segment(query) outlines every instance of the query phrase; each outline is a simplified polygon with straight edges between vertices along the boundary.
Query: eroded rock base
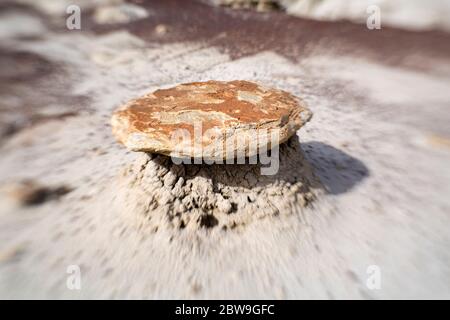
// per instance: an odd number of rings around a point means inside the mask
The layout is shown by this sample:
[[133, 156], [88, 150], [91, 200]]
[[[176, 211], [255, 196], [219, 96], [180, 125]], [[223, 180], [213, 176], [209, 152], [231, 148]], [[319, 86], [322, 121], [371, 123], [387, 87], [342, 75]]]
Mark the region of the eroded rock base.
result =
[[313, 172], [311, 165], [306, 161], [296, 135], [279, 147], [280, 162], [278, 173], [270, 176], [261, 174], [261, 164], [216, 164], [212, 165], [200, 164], [174, 164], [170, 157], [143, 153], [137, 162], [125, 169], [119, 182], [125, 185], [120, 188], [126, 193], [122, 199], [128, 209], [144, 218], [145, 223], [155, 232], [162, 227], [196, 230], [204, 228], [216, 228], [228, 230], [245, 226], [257, 219], [301, 213], [302, 209], [313, 201], [321, 188], [321, 184]]

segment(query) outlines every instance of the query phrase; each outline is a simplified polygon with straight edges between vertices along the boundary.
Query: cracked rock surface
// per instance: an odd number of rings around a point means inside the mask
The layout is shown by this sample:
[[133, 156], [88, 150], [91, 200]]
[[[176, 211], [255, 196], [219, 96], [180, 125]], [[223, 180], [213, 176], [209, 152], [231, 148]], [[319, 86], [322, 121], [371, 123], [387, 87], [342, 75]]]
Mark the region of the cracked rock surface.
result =
[[124, 193], [124, 201], [120, 204], [125, 209], [145, 218], [147, 226], [156, 231], [160, 228], [196, 229], [217, 227], [226, 230], [244, 226], [257, 219], [298, 214], [313, 200], [320, 187], [320, 183], [314, 174], [310, 165], [305, 159], [297, 138], [292, 138], [288, 143], [281, 145], [279, 171], [274, 175], [261, 175], [261, 164], [215, 164], [211, 165], [201, 164], [174, 164], [169, 157], [158, 155], [144, 154], [139, 157], [138, 161], [124, 170], [117, 188]]
[[111, 121], [113, 133], [119, 141], [133, 151], [147, 151], [186, 158], [187, 157], [214, 159], [220, 160], [241, 157], [252, 157], [269, 148], [273, 148], [284, 142], [311, 118], [312, 114], [300, 99], [284, 91], [265, 87], [253, 82], [238, 80], [226, 82], [210, 80], [210, 81], [181, 84], [173, 88], [161, 89], [132, 100], [114, 112]]

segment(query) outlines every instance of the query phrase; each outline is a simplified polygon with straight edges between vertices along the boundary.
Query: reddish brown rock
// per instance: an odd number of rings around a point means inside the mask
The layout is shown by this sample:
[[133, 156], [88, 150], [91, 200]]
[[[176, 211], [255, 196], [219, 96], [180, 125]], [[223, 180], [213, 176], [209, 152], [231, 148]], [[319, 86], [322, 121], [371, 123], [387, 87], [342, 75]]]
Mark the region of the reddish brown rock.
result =
[[311, 113], [299, 99], [282, 90], [272, 89], [247, 81], [234, 81], [228, 82], [209, 81], [183, 84], [172, 88], [158, 90], [129, 102], [114, 112], [111, 120], [113, 135], [130, 150], [152, 152], [183, 157], [224, 159], [233, 158], [241, 155], [252, 156], [267, 147], [271, 148], [285, 141], [310, 119]]

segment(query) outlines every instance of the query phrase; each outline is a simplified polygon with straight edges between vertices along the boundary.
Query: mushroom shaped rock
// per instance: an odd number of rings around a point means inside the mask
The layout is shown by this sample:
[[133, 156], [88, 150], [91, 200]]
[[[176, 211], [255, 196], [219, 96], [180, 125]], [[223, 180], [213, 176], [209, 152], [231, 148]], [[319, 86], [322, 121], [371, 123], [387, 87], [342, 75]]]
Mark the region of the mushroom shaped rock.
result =
[[180, 158], [196, 158], [220, 160], [243, 157], [251, 157], [284, 142], [311, 118], [312, 114], [301, 100], [285, 91], [265, 87], [252, 82], [239, 80], [227, 82], [212, 81], [181, 84], [172, 88], [158, 90], [130, 101], [114, 112], [111, 120], [113, 135], [130, 150], [163, 154]]

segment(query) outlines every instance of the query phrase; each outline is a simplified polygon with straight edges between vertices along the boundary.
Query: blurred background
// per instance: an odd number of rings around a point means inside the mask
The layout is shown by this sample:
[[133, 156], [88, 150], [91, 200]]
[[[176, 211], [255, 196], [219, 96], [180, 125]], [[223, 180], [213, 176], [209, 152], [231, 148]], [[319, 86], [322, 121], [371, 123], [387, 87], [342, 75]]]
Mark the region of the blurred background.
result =
[[[163, 0], [72, 0], [8, 0], [0, 2], [0, 298], [192, 299], [345, 299], [450, 298], [450, 90], [450, 1], [364, 0], [205, 0], [201, 1]], [[239, 225], [229, 230], [192, 223], [192, 228], [177, 229], [169, 216], [176, 199], [163, 200], [164, 183], [157, 179], [167, 174], [164, 164], [127, 151], [113, 140], [109, 121], [112, 111], [127, 101], [158, 88], [209, 80], [245, 79], [285, 90], [302, 98], [314, 113], [313, 118], [298, 134], [301, 167], [310, 166], [319, 184], [312, 203], [295, 205], [297, 195], [284, 193], [261, 199], [271, 203], [272, 213], [266, 214], [264, 205], [259, 209], [237, 208], [234, 213]], [[241, 185], [228, 187], [241, 194], [258, 193], [256, 187]], [[275, 190], [287, 181], [281, 174], [267, 183]], [[157, 207], [149, 205], [149, 199], [157, 198]]]

